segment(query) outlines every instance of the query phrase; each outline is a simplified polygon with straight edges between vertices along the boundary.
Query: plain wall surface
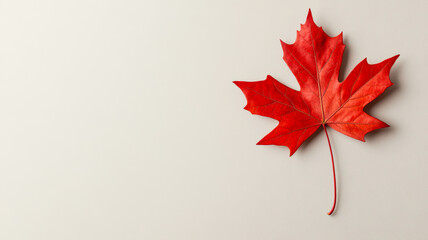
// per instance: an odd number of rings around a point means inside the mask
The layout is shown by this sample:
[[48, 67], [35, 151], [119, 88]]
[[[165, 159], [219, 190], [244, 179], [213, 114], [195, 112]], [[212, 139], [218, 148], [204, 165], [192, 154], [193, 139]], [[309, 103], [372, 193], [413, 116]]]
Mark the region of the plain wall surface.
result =
[[[210, 240], [355, 239], [428, 240], [428, 140], [428, 76], [428, 26], [427, 1], [379, 1], [370, 0], [348, 1], [256, 1], [232, 0], [202, 1], [74, 0], [0, 1], [0, 240], [138, 240]], [[300, 24], [304, 24], [309, 7], [316, 22], [332, 37], [343, 31], [346, 47], [341, 72], [341, 80], [366, 56], [372, 64], [401, 53], [391, 71], [391, 80], [396, 84], [365, 110], [392, 126], [368, 135], [365, 144], [329, 129], [337, 166], [339, 200], [336, 215], [327, 217], [333, 198], [331, 164], [327, 142], [323, 132], [318, 132], [290, 158], [287, 147], [255, 146], [258, 141], [276, 126], [276, 120], [253, 115], [243, 109], [246, 103], [244, 95], [231, 81], [261, 81], [269, 74], [290, 87], [299, 89], [297, 82], [283, 60], [279, 38], [293, 44]]]

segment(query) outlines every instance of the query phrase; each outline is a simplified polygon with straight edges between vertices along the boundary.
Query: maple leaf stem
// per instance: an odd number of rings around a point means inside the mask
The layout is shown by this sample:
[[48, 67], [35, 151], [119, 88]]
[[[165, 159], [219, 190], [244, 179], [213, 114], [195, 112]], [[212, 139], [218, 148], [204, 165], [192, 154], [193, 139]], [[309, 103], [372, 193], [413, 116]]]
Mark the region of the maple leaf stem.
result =
[[337, 195], [336, 180], [335, 168], [333, 154], [330, 141], [327, 130], [325, 124], [322, 124], [323, 127], [326, 135], [329, 147], [331, 157], [332, 165], [333, 176], [334, 184], [334, 199], [332, 209], [326, 214], [330, 215], [334, 212], [336, 204]]

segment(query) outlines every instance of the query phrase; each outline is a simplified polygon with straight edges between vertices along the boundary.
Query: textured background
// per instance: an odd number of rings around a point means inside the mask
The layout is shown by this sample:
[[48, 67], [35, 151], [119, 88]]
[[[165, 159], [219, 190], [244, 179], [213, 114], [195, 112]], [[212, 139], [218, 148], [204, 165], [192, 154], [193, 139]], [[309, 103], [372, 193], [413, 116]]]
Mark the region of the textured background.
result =
[[[428, 47], [426, 1], [339, 1], [250, 1], [240, 0], [194, 1], [80, 0], [8, 1], [0, 0], [0, 240], [62, 240], [125, 239], [167, 240], [346, 239], [427, 239], [428, 195], [427, 87]], [[325, 215], [332, 205], [332, 175], [327, 141], [321, 131], [289, 158], [287, 147], [255, 146], [256, 142], [277, 125], [274, 120], [252, 115], [244, 110], [245, 98], [232, 81], [262, 80], [269, 74], [291, 87], [298, 89], [297, 83], [283, 61], [279, 38], [292, 44], [310, 6], [317, 24], [323, 26], [328, 35], [336, 35], [343, 31], [346, 47], [342, 69], [342, 78], [363, 58], [375, 63], [399, 53], [400, 57], [392, 69], [391, 80], [396, 84], [366, 110], [393, 126], [369, 135], [365, 144], [330, 130], [333, 149], [336, 157], [340, 199], [336, 216]]]

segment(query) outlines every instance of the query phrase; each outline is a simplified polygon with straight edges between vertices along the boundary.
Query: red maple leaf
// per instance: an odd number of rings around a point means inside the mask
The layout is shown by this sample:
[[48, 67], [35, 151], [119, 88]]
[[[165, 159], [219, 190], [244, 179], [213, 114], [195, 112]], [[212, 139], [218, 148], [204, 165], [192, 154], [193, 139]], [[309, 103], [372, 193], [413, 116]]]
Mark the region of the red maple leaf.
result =
[[333, 166], [334, 182], [334, 203], [329, 215], [334, 211], [336, 200], [336, 183], [333, 156], [326, 126], [330, 127], [350, 137], [363, 141], [366, 133], [389, 126], [387, 124], [365, 113], [363, 109], [367, 104], [383, 93], [385, 89], [393, 85], [389, 78], [390, 69], [399, 55], [390, 58], [376, 64], [369, 64], [365, 58], [351, 72], [342, 83], [338, 81], [343, 52], [345, 47], [342, 33], [335, 37], [329, 37], [323, 30], [314, 23], [310, 9], [306, 22], [297, 33], [297, 38], [294, 44], [281, 43], [284, 53], [284, 60], [295, 76], [302, 90], [297, 91], [282, 84], [268, 74], [266, 80], [254, 82], [247, 82], [237, 81], [233, 82], [245, 93], [247, 101], [245, 109], [255, 114], [279, 120], [278, 126], [256, 144], [261, 145], [278, 145], [287, 146], [290, 150], [290, 156], [294, 154], [301, 144], [322, 126], [325, 132], [329, 144]]

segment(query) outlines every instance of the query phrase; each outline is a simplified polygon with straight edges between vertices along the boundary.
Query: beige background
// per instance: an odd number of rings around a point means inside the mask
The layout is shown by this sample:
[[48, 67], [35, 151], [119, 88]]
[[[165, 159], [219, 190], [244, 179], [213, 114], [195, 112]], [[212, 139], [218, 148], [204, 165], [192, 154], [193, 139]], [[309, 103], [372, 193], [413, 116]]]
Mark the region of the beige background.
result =
[[[0, 2], [0, 240], [61, 240], [124, 239], [167, 240], [346, 239], [428, 239], [428, 160], [427, 121], [428, 18], [426, 1], [296, 1], [195, 1], [122, 1], [80, 0], [4, 1]], [[365, 144], [330, 130], [340, 186], [340, 200], [335, 217], [325, 215], [332, 205], [332, 181], [330, 159], [325, 136], [320, 132], [289, 158], [287, 148], [254, 145], [277, 124], [274, 120], [253, 115], [242, 109], [246, 101], [239, 89], [231, 83], [235, 80], [248, 81], [264, 79], [268, 73], [291, 87], [298, 88], [297, 83], [283, 61], [279, 39], [294, 43], [299, 24], [304, 22], [310, 6], [317, 24], [322, 25], [328, 34], [336, 35], [343, 31], [346, 47], [342, 75], [346, 76], [355, 65], [366, 56], [371, 64], [401, 53], [391, 75], [395, 86], [368, 108], [369, 112], [390, 124], [391, 128], [369, 135]]]

